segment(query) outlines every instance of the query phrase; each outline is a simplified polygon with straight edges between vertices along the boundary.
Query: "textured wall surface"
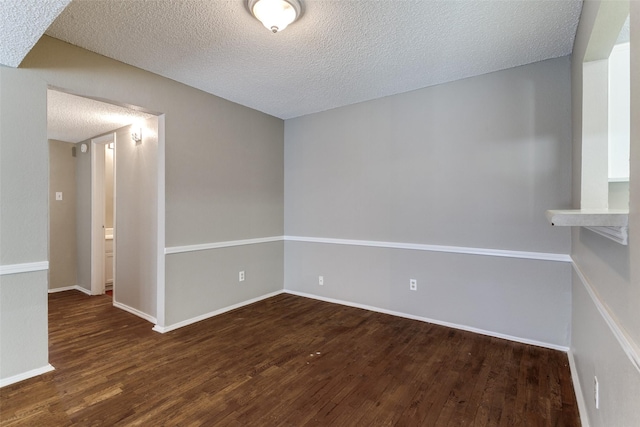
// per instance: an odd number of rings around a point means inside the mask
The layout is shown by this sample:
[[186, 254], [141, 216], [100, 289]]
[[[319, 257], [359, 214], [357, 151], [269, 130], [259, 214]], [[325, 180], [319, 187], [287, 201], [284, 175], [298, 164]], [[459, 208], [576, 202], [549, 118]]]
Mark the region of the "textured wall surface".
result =
[[[16, 70], [0, 67], [0, 266], [47, 261], [48, 161], [48, 148], [46, 136], [46, 82]], [[45, 367], [48, 361], [47, 330], [47, 271], [0, 275], [0, 379]]]
[[[550, 227], [543, 213], [554, 206], [570, 207], [570, 58], [560, 58], [289, 120], [285, 124], [285, 233], [289, 236], [348, 239], [567, 254], [570, 249], [570, 230]], [[492, 257], [295, 242], [286, 242], [285, 263], [285, 289], [293, 290], [476, 328], [557, 346], [568, 346], [570, 318], [570, 267], [568, 263], [522, 259], [499, 259]], [[409, 278], [418, 279], [418, 292], [408, 292]], [[318, 275], [324, 275], [325, 286], [318, 286]]]
[[48, 310], [47, 293], [47, 271], [34, 272], [0, 276], [0, 380], [29, 371], [44, 367], [48, 364], [48, 340], [47, 317]]
[[286, 121], [285, 140], [286, 235], [406, 242], [559, 253], [568, 253], [570, 247], [569, 230], [550, 227], [543, 214], [548, 208], [570, 206], [570, 101], [569, 58], [563, 58], [538, 63]]
[[132, 126], [116, 130], [116, 169], [115, 260], [116, 264], [114, 300], [156, 318], [157, 278], [157, 237], [158, 215], [157, 211], [158, 159], [158, 119], [154, 117], [145, 121], [142, 132], [142, 143], [134, 144], [131, 138]]
[[[150, 73], [44, 36], [25, 59], [19, 73], [36, 77], [46, 84], [81, 95], [109, 100], [117, 104], [136, 106], [166, 115], [165, 128], [166, 246], [189, 245], [279, 235], [283, 235], [283, 121]], [[90, 204], [90, 164], [77, 162], [79, 209], [86, 209]], [[175, 312], [188, 311], [193, 302], [166, 298], [167, 310]], [[193, 285], [182, 280], [166, 283], [166, 293], [181, 293], [181, 288]], [[90, 288], [90, 281], [84, 282], [91, 272], [80, 265], [78, 276], [79, 285]], [[152, 314], [153, 294], [145, 293], [137, 297], [145, 299], [143, 311]], [[143, 183], [143, 178], [132, 177], [127, 183], [134, 198], [137, 183]], [[78, 232], [78, 250], [89, 243], [89, 236]], [[273, 257], [282, 256], [282, 246], [272, 245]], [[202, 293], [207, 293], [208, 282], [198, 282]], [[276, 267], [276, 276], [282, 276], [282, 263]], [[29, 120], [26, 112], [15, 121]], [[190, 271], [197, 276], [198, 268], [207, 269], [205, 264]], [[261, 295], [260, 286], [256, 286], [254, 297]], [[42, 212], [46, 219], [46, 205]], [[152, 280], [152, 276], [145, 276], [145, 280]], [[25, 91], [19, 85], [17, 91]]]
[[[580, 279], [574, 273], [572, 290], [573, 302], [571, 352], [575, 361], [577, 374], [587, 409], [586, 413], [590, 427], [628, 426], [640, 426], [640, 414], [637, 397], [640, 396], [640, 371], [634, 367], [593, 302]], [[595, 408], [594, 385], [594, 377], [598, 377], [599, 389], [599, 409]]]
[[[63, 141], [49, 140], [49, 289], [73, 286], [77, 285], [77, 244], [76, 221], [76, 157], [71, 156], [73, 144]], [[56, 192], [62, 192], [63, 200], [56, 200]]]
[[[275, 242], [227, 248], [223, 248], [167, 255], [166, 264], [168, 290], [166, 296], [171, 302], [168, 306], [165, 325], [170, 326], [177, 323], [267, 294], [281, 290], [283, 285], [283, 242]], [[245, 281], [239, 283], [238, 276], [239, 271], [245, 271]]]
[[48, 197], [48, 150], [46, 132], [46, 82], [15, 70], [0, 67], [0, 110], [2, 114], [0, 118], [0, 162], [0, 194], [2, 198], [0, 205], [0, 231], [2, 235], [0, 242], [0, 265], [47, 261]]
[[[377, 308], [503, 335], [525, 341], [531, 341], [555, 347], [567, 347], [569, 343], [571, 294], [570, 283], [570, 267], [569, 263], [449, 253], [427, 252], [400, 249], [372, 248], [301, 242], [285, 242], [285, 288], [290, 290]], [[416, 279], [418, 288], [415, 292], [409, 290], [409, 279]], [[317, 285], [319, 275], [323, 276], [324, 286]]]
[[[590, 427], [621, 426], [640, 425], [640, 415], [637, 404], [637, 397], [640, 393], [640, 371], [637, 364], [640, 360], [640, 312], [637, 305], [640, 300], [640, 213], [640, 89], [635, 76], [640, 75], [640, 38], [637, 30], [640, 26], [640, 3], [630, 1], [631, 67], [631, 139], [629, 219], [629, 246], [623, 246], [583, 228], [574, 228], [572, 234], [572, 258], [584, 277], [585, 281], [574, 275], [573, 284], [573, 311], [571, 351], [574, 357]], [[574, 119], [573, 123], [574, 145], [573, 164], [576, 171], [580, 170], [582, 162], [582, 61], [588, 48], [600, 9], [606, 2], [587, 0], [584, 4], [581, 22], [577, 33], [572, 66]], [[574, 173], [574, 207], [580, 207], [580, 173]], [[600, 388], [600, 408], [596, 410], [593, 395], [594, 376], [598, 377]], [[615, 329], [625, 336], [627, 343], [623, 344], [617, 339]], [[625, 352], [635, 353], [635, 361], [631, 360]]]

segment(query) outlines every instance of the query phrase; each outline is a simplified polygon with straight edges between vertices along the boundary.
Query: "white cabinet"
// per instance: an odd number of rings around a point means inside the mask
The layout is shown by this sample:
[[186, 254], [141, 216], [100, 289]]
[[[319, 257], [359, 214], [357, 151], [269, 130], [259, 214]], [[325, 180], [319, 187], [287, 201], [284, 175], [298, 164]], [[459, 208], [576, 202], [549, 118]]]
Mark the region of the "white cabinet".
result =
[[112, 235], [105, 238], [105, 290], [110, 290], [113, 286], [113, 278], [114, 274], [113, 263], [113, 239]]

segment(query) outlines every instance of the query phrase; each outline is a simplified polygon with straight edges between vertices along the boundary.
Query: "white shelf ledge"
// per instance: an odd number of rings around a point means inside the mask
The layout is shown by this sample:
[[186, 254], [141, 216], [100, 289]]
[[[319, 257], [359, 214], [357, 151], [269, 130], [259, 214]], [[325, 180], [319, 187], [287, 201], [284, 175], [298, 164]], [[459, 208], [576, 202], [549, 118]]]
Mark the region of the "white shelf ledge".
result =
[[546, 211], [546, 216], [552, 226], [582, 226], [600, 235], [615, 241], [623, 245], [628, 245], [628, 210], [622, 210], [606, 209], [596, 210], [592, 209], [588, 210], [550, 210]]
[[595, 210], [592, 209], [588, 210], [550, 210], [546, 211], [546, 216], [550, 223], [555, 226], [597, 226], [620, 227], [624, 227], [628, 226], [628, 210], [619, 210], [609, 209]]

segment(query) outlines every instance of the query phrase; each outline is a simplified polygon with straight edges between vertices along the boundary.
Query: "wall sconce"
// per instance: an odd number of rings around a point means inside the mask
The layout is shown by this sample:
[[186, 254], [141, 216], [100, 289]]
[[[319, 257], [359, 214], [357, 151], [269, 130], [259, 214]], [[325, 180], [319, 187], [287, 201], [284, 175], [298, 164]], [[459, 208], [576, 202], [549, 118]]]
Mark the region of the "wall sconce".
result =
[[142, 140], [142, 129], [140, 128], [134, 128], [136, 129], [132, 129], [131, 137], [132, 139], [135, 143], [137, 145], [141, 144]]

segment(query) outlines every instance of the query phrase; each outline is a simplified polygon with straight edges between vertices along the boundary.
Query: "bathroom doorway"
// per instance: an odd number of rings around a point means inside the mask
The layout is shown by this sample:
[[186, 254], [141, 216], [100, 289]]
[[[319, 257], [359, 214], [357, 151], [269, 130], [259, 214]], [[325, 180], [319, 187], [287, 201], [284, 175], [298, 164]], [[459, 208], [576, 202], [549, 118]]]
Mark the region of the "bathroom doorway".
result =
[[91, 140], [91, 181], [92, 185], [91, 198], [91, 291], [92, 295], [101, 295], [108, 291], [112, 297], [115, 290], [115, 244], [114, 240], [115, 236], [115, 165], [116, 133], [109, 133], [105, 135]]

